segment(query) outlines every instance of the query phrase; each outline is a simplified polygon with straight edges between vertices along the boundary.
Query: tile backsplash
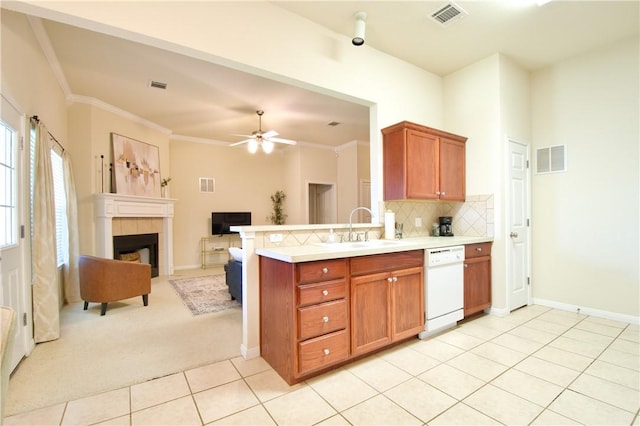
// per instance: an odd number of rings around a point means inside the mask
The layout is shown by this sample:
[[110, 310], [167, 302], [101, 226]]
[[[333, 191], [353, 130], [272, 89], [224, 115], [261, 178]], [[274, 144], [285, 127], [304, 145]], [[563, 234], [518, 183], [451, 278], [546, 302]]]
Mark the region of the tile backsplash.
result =
[[[384, 203], [384, 210], [391, 210], [395, 212], [396, 222], [403, 224], [404, 238], [431, 236], [432, 223], [438, 223], [439, 216], [452, 216], [454, 235], [463, 236], [485, 236], [492, 237], [494, 233], [494, 214], [493, 195], [466, 195], [466, 202], [414, 201], [390, 201]], [[422, 220], [422, 226], [415, 226], [417, 217]]]
[[[396, 223], [403, 223], [403, 238], [431, 236], [432, 223], [438, 223], [439, 216], [452, 216], [454, 236], [483, 236], [494, 237], [494, 214], [493, 195], [468, 195], [465, 202], [415, 201], [397, 201], [385, 202], [380, 217], [384, 219], [384, 211], [391, 210], [395, 212]], [[314, 225], [314, 229], [287, 229], [286, 224], [281, 231], [257, 233], [256, 238], [260, 240], [258, 246], [266, 248], [298, 246], [326, 242], [329, 234], [329, 230], [333, 228], [338, 236], [348, 234], [348, 224]], [[369, 239], [383, 238], [385, 227], [381, 224], [368, 226], [358, 223], [357, 232], [363, 233], [367, 230]], [[275, 233], [281, 234], [281, 241], [276, 242], [270, 241], [270, 235]], [[416, 227], [415, 223], [418, 217], [422, 219], [422, 227]]]

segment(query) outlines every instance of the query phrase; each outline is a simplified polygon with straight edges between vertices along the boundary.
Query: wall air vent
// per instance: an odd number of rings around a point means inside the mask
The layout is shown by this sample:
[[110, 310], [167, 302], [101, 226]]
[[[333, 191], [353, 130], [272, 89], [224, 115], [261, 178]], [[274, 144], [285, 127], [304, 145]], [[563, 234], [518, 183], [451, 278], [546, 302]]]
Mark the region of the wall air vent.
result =
[[167, 88], [167, 83], [160, 82], [151, 80], [149, 83], [149, 87], [164, 90], [168, 89]]
[[444, 26], [447, 26], [463, 17], [468, 15], [468, 13], [458, 5], [452, 2], [446, 3], [446, 5], [430, 15], [432, 19]]
[[215, 193], [215, 179], [213, 178], [208, 178], [203, 177], [199, 178], [199, 188], [201, 193]]
[[566, 144], [536, 149], [536, 174], [542, 174], [566, 172], [567, 170], [567, 165]]

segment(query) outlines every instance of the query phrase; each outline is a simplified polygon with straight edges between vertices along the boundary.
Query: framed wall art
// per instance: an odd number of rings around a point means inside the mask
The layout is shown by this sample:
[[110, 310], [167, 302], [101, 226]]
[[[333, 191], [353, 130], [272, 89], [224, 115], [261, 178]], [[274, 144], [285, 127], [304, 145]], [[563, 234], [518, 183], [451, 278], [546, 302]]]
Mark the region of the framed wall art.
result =
[[116, 194], [155, 197], [159, 198], [161, 194], [161, 182], [159, 160], [159, 147], [132, 139], [115, 133], [111, 133], [113, 152], [113, 175]]

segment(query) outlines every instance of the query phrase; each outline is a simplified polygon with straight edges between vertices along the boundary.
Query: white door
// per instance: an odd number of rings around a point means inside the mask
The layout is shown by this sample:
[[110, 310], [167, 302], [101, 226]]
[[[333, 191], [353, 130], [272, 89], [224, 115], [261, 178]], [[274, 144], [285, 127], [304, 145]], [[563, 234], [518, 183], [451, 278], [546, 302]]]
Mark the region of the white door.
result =
[[509, 169], [508, 190], [509, 210], [507, 231], [509, 235], [508, 254], [508, 303], [510, 311], [529, 304], [529, 189], [528, 146], [509, 139], [508, 144], [508, 165]]
[[0, 304], [14, 308], [17, 316], [16, 331], [10, 367], [12, 371], [27, 352], [28, 344], [30, 337], [27, 333], [28, 329], [22, 320], [26, 317], [28, 287], [24, 279], [24, 271], [23, 256], [25, 240], [20, 233], [20, 224], [24, 222], [23, 206], [24, 182], [22, 171], [24, 163], [23, 155], [24, 151], [20, 147], [23, 142], [22, 130], [24, 121], [21, 114], [2, 96], [2, 110], [0, 125], [2, 132], [0, 138], [0, 192], [0, 285], [2, 289]]

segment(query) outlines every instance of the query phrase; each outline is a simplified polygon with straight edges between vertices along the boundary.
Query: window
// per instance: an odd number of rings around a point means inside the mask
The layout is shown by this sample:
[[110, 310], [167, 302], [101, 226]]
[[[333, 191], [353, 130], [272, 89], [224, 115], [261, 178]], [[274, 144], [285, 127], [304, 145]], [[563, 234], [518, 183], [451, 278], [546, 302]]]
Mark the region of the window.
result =
[[[51, 161], [54, 189], [55, 210], [56, 252], [57, 266], [62, 266], [66, 261], [68, 257], [68, 234], [66, 204], [66, 194], [64, 184], [64, 169], [62, 157], [60, 153], [55, 149], [51, 149]], [[35, 174], [36, 140], [36, 128], [32, 126], [30, 134], [30, 157], [31, 161], [30, 168], [31, 172], [30, 179], [30, 194], [31, 206], [34, 206]], [[31, 229], [33, 230], [34, 217], [33, 216], [33, 208], [31, 208]]]
[[66, 194], [64, 184], [64, 169], [62, 156], [52, 148], [51, 152], [52, 170], [54, 186], [56, 229], [57, 265], [62, 266], [65, 262], [68, 255], [68, 234], [66, 208]]
[[0, 248], [11, 246], [17, 244], [17, 220], [16, 173], [16, 160], [17, 152], [15, 131], [2, 121], [0, 121], [0, 196]]

